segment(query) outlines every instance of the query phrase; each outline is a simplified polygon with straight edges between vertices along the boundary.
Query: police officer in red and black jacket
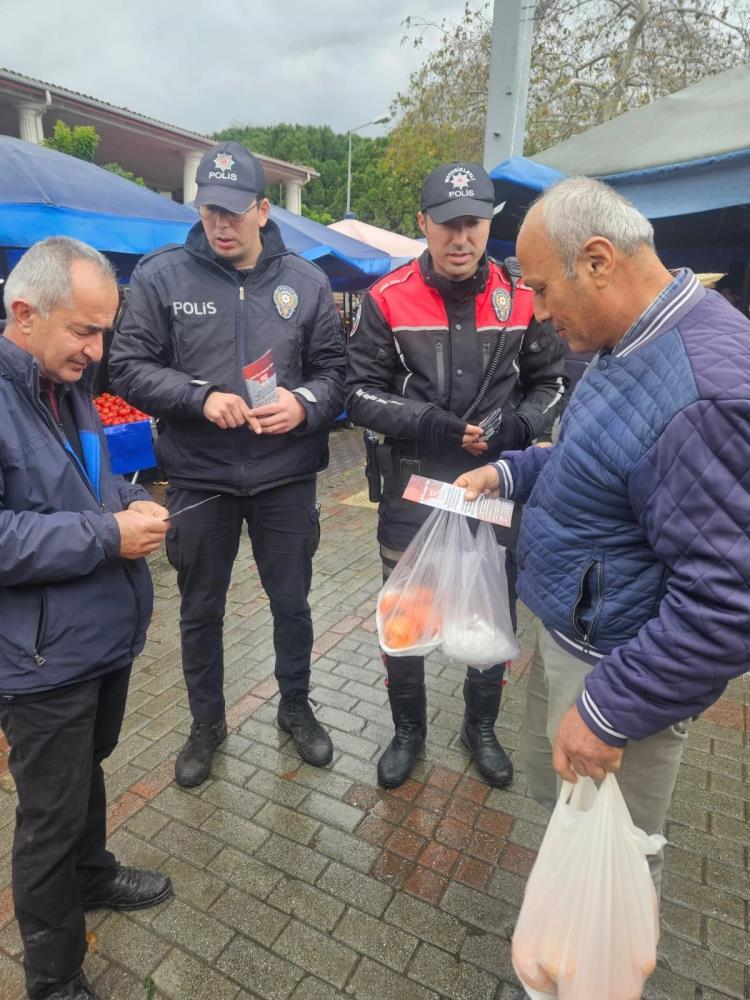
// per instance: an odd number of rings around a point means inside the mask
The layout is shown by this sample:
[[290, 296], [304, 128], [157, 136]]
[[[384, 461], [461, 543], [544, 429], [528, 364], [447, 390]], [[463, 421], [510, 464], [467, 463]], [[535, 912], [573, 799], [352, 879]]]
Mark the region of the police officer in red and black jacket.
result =
[[[431, 510], [400, 498], [410, 475], [416, 473], [449, 482], [505, 451], [526, 448], [560, 405], [565, 388], [563, 346], [553, 329], [540, 327], [533, 319], [532, 292], [519, 282], [511, 261], [506, 268], [487, 258], [486, 249], [494, 203], [493, 184], [484, 169], [476, 163], [456, 162], [435, 168], [423, 184], [418, 221], [428, 245], [422, 257], [382, 278], [366, 293], [350, 339], [346, 395], [351, 420], [385, 436], [378, 450], [378, 466], [383, 478], [378, 534], [385, 579]], [[423, 657], [384, 657], [395, 735], [378, 763], [378, 780], [382, 786], [396, 787], [408, 778], [426, 736], [426, 706]], [[494, 787], [506, 786], [512, 779], [512, 765], [494, 734], [505, 664], [499, 664], [482, 673], [469, 668], [464, 686], [466, 711], [461, 736], [483, 777]], [[515, 566], [511, 551], [517, 528], [515, 524], [509, 529], [498, 529], [498, 541], [509, 548], [508, 567], [511, 606], [515, 600]], [[499, 430], [485, 441], [479, 422], [497, 409], [503, 411]]]

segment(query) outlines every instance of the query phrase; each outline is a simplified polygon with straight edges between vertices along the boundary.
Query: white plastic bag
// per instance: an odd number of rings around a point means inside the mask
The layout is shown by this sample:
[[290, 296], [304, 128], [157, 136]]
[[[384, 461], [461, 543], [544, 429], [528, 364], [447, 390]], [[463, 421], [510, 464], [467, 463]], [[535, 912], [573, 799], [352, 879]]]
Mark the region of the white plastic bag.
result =
[[472, 550], [465, 555], [456, 570], [460, 575], [460, 586], [457, 590], [456, 599], [444, 607], [442, 651], [450, 659], [483, 670], [495, 664], [513, 659], [519, 655], [519, 649], [511, 623], [505, 561], [505, 549], [497, 544], [493, 529], [485, 522], [479, 525]]
[[460, 564], [475, 551], [474, 541], [465, 518], [452, 512], [436, 509], [430, 515], [410, 543], [378, 595], [376, 619], [380, 645], [391, 657], [423, 655], [438, 647], [442, 638], [443, 607], [457, 599], [457, 592], [461, 585]]
[[658, 903], [646, 858], [662, 848], [666, 840], [658, 835], [650, 836], [634, 826], [614, 775], [608, 774], [598, 789], [590, 778], [579, 778], [575, 785], [564, 783], [527, 885], [512, 944], [512, 965], [531, 1000], [605, 1000], [639, 1000], [646, 980], [655, 968], [659, 932]]

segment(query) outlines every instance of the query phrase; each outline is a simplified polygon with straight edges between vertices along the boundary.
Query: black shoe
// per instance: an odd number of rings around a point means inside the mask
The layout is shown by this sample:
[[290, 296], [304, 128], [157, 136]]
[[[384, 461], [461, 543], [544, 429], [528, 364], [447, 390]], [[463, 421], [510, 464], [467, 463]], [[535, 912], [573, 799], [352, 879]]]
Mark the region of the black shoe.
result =
[[63, 986], [58, 987], [52, 992], [45, 995], [44, 1000], [102, 1000], [93, 990], [84, 973], [81, 971], [71, 980]]
[[143, 910], [157, 905], [167, 900], [173, 894], [170, 878], [154, 870], [133, 868], [117, 865], [116, 874], [109, 882], [88, 892], [84, 891], [82, 895], [83, 908], [87, 911], [102, 909], [121, 911]]
[[277, 715], [277, 722], [280, 728], [291, 735], [298, 753], [302, 759], [314, 766], [325, 766], [332, 760], [333, 746], [329, 736], [315, 717], [310, 706], [307, 692], [299, 691], [281, 697]]
[[466, 708], [460, 735], [462, 741], [472, 755], [477, 769], [486, 782], [493, 787], [503, 788], [510, 784], [513, 778], [513, 764], [496, 738], [494, 726], [499, 710], [501, 695], [501, 687], [498, 681], [489, 686], [478, 683], [470, 683], [467, 679], [464, 683], [464, 697]]
[[426, 738], [426, 699], [425, 686], [388, 687], [388, 693], [395, 730], [394, 737], [382, 755], [377, 766], [377, 779], [380, 786], [388, 788], [398, 787], [410, 776]]
[[176, 783], [182, 787], [194, 787], [203, 783], [210, 775], [214, 753], [227, 737], [226, 719], [222, 718], [219, 722], [209, 723], [193, 722], [190, 735], [178, 756], [175, 768]]

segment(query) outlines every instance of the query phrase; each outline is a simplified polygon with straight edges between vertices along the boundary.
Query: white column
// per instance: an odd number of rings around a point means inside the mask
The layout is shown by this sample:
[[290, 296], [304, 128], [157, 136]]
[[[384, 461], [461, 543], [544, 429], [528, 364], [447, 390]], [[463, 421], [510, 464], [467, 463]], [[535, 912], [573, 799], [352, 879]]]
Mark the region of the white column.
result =
[[36, 144], [42, 144], [44, 137], [42, 123], [42, 118], [46, 105], [33, 102], [22, 101], [17, 104], [21, 139]]
[[298, 215], [302, 215], [302, 182], [295, 180], [285, 182], [286, 204], [287, 210]]
[[183, 170], [183, 202], [187, 204], [193, 201], [197, 193], [197, 187], [195, 181], [195, 177], [198, 166], [203, 155], [202, 151], [189, 151], [182, 154], [184, 163]]

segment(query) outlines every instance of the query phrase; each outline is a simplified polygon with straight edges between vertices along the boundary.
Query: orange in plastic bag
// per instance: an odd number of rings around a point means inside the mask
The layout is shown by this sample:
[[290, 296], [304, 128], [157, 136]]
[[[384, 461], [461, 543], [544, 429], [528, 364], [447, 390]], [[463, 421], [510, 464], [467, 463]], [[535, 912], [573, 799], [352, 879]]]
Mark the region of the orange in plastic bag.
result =
[[455, 601], [460, 581], [456, 567], [474, 548], [474, 540], [464, 517], [447, 511], [435, 510], [429, 516], [403, 554], [378, 596], [376, 618], [381, 648], [392, 656], [424, 655], [440, 645], [444, 611], [447, 602]]
[[664, 837], [650, 836], [634, 826], [615, 777], [609, 773], [598, 789], [590, 778], [580, 778], [575, 785], [564, 783], [528, 883], [513, 937], [512, 963], [531, 1000], [605, 1000], [639, 1000], [647, 978], [654, 971], [659, 934], [658, 903], [646, 857], [662, 849]]

